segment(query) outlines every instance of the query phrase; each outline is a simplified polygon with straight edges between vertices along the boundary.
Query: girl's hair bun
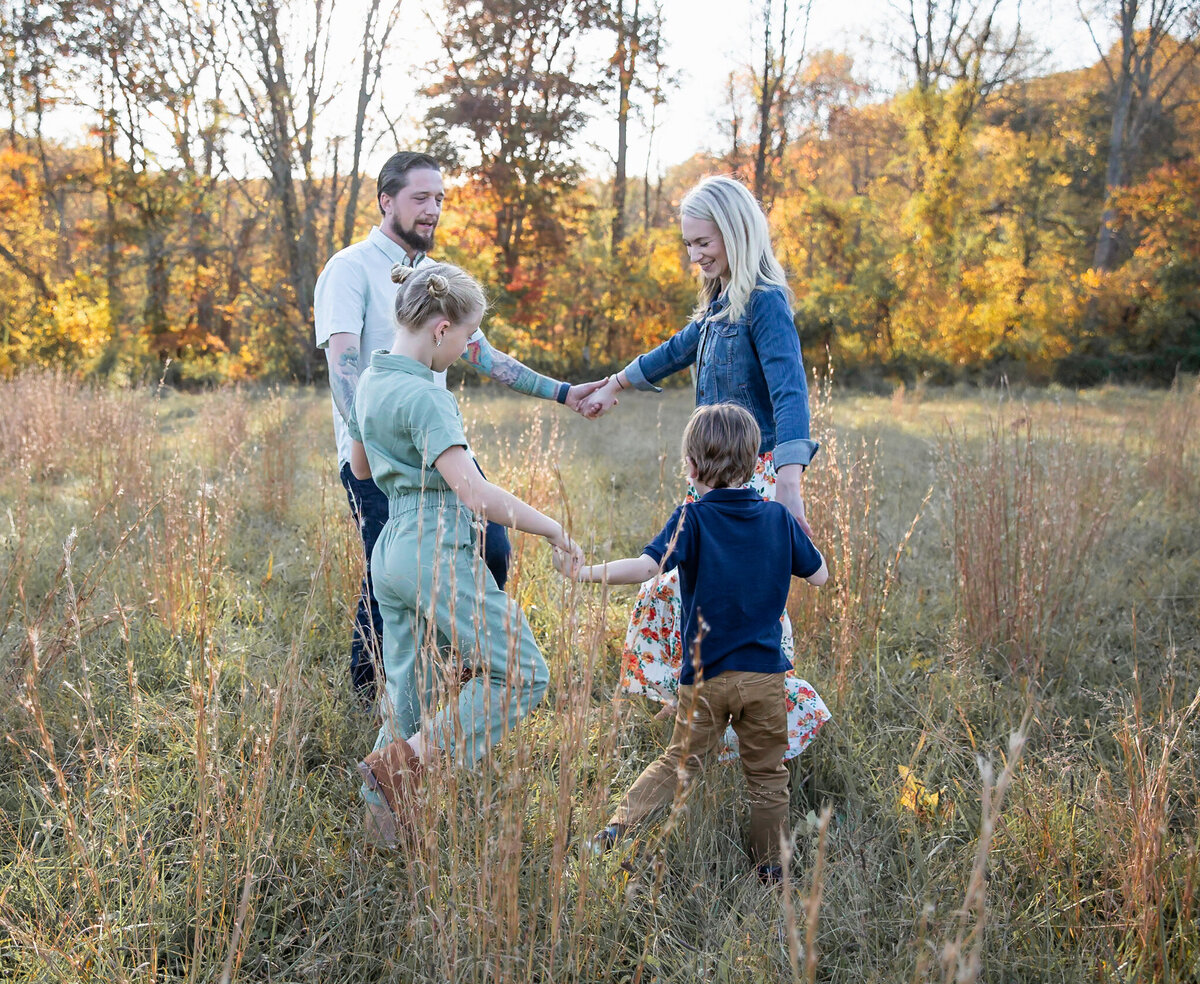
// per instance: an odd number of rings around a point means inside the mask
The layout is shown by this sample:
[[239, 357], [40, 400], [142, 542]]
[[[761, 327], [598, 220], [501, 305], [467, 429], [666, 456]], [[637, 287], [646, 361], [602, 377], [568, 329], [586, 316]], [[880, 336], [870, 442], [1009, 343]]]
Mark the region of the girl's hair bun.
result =
[[390, 278], [394, 283], [401, 284], [405, 282], [414, 272], [414, 268], [405, 264], [397, 263], [392, 266], [390, 273]]
[[397, 326], [409, 331], [423, 330], [430, 318], [447, 319], [454, 325], [464, 324], [469, 317], [481, 318], [486, 309], [486, 298], [478, 282], [460, 268], [447, 263], [422, 263], [417, 270], [398, 265], [391, 270], [392, 279], [403, 283], [395, 290], [394, 313]]

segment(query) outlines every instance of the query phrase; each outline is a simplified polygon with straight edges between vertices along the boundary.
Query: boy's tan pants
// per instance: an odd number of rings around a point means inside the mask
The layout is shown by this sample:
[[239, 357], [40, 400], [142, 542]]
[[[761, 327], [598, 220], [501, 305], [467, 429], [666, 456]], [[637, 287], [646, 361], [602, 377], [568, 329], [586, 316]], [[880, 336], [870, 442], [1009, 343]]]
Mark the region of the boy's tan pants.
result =
[[675, 730], [667, 750], [641, 774], [622, 800], [610, 822], [632, 826], [657, 808], [672, 803], [679, 780], [680, 763], [686, 771], [685, 790], [705, 756], [717, 747], [729, 723], [738, 737], [742, 764], [748, 787], [751, 850], [757, 863], [775, 864], [780, 856], [780, 835], [786, 831], [788, 803], [788, 772], [782, 761], [789, 742], [783, 673], [768, 674], [732, 670], [696, 685], [679, 687]]

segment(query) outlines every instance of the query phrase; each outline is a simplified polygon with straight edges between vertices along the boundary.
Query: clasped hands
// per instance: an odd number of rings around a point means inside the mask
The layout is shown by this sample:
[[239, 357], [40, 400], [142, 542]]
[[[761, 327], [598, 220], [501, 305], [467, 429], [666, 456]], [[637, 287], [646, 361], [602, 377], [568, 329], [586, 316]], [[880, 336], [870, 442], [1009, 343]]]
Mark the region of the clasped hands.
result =
[[615, 379], [615, 375], [596, 380], [572, 385], [569, 390], [564, 405], [588, 419], [597, 419], [618, 403], [617, 395], [621, 389]]
[[552, 562], [556, 571], [563, 576], [573, 580], [585, 564], [586, 559], [581, 547], [572, 540], [568, 540], [569, 548], [554, 543], [552, 553]]

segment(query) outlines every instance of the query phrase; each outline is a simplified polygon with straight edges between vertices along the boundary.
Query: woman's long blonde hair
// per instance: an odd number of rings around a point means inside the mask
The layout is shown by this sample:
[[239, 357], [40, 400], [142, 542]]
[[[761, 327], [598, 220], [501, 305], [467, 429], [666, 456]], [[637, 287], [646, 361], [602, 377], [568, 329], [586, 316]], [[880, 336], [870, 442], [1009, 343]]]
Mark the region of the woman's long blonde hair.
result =
[[794, 297], [786, 281], [786, 276], [773, 251], [766, 216], [748, 189], [737, 180], [724, 176], [712, 176], [704, 179], [687, 193], [680, 205], [680, 215], [712, 222], [716, 225], [722, 237], [730, 269], [728, 283], [723, 293], [718, 279], [706, 280], [701, 287], [692, 319], [700, 320], [706, 316], [710, 304], [719, 294], [725, 299], [716, 314], [736, 321], [743, 316], [753, 291], [760, 284], [776, 286], [783, 290], [790, 306]]

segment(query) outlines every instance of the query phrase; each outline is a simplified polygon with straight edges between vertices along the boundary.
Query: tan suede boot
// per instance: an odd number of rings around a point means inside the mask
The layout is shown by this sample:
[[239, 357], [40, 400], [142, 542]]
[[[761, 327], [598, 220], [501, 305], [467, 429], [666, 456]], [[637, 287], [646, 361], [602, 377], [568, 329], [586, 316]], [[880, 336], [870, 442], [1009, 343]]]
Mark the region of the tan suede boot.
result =
[[423, 770], [419, 760], [406, 740], [398, 739], [370, 754], [357, 767], [367, 787], [380, 793], [395, 817], [403, 824], [411, 826], [414, 819], [412, 815], [412, 794]]

